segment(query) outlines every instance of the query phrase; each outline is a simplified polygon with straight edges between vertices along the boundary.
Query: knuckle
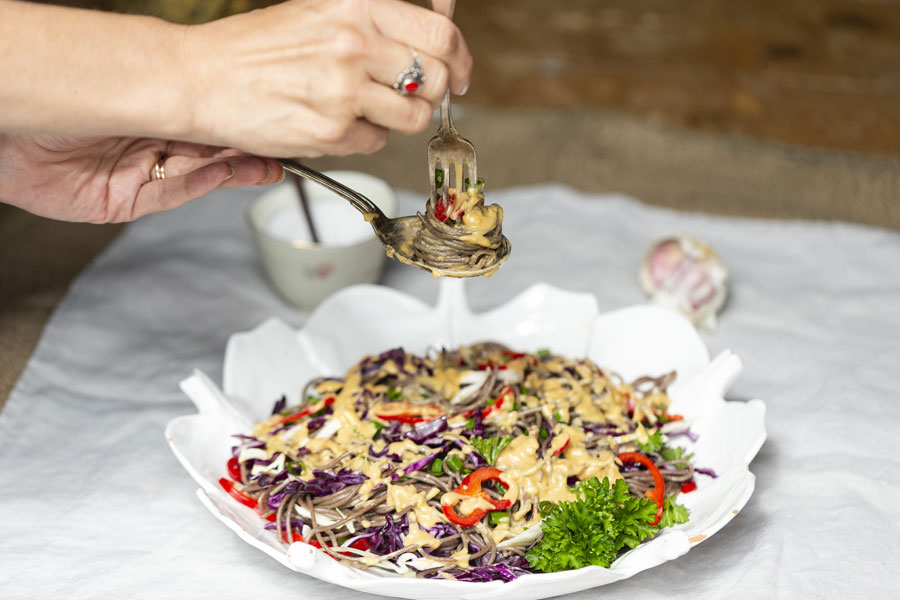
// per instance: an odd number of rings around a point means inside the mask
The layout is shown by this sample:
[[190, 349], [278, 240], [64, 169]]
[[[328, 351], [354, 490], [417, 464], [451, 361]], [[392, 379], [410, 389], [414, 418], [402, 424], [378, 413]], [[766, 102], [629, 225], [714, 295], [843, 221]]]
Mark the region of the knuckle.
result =
[[344, 60], [354, 60], [365, 56], [367, 49], [367, 43], [365, 35], [357, 29], [352, 27], [341, 27], [332, 34], [330, 44], [330, 50], [334, 57]]
[[442, 18], [436, 22], [431, 36], [433, 41], [434, 47], [439, 56], [449, 56], [455, 53], [459, 46], [460, 42], [460, 33], [457, 27], [448, 19]]
[[340, 118], [334, 118], [321, 121], [316, 128], [316, 134], [319, 141], [327, 145], [336, 144], [344, 140], [348, 135], [350, 128], [350, 123], [348, 119]]

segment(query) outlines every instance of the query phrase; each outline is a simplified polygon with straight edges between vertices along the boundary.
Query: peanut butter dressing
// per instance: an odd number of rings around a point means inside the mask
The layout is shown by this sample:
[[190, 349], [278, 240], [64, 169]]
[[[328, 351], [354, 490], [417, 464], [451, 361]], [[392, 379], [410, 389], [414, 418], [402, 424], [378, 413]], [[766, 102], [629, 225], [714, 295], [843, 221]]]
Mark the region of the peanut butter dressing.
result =
[[[465, 463], [475, 449], [465, 431], [473, 412], [461, 409], [486, 378], [477, 370], [470, 349], [460, 350], [468, 365], [447, 364], [442, 358], [413, 360], [409, 354], [401, 364], [390, 359], [383, 361], [376, 378], [364, 384], [360, 364], [350, 369], [343, 378], [320, 381], [314, 388], [318, 397], [309, 406], [313, 415], [330, 403], [330, 409], [316, 429], [309, 431], [309, 417], [292, 424], [279, 413], [256, 425], [252, 434], [265, 443], [265, 449], [247, 448], [240, 453], [241, 460], [260, 460], [277, 452], [293, 455], [303, 464], [300, 480], [314, 479], [314, 472], [327, 464], [329, 470], [349, 469], [367, 478], [358, 486], [356, 506], [386, 491], [385, 506], [397, 512], [406, 510], [408, 531], [403, 537], [404, 546], [437, 549], [441, 542], [427, 531], [439, 523], [449, 523], [442, 511], [429, 503], [440, 497], [440, 505], [452, 505], [459, 516], [494, 508], [486, 499], [427, 486], [394, 483], [408, 466], [436, 450], [405, 438], [395, 442], [373, 441], [377, 430], [373, 417], [387, 424], [391, 417], [401, 417], [411, 412], [426, 422], [448, 414], [448, 429], [442, 432], [444, 469], [452, 456]], [[647, 428], [640, 422], [658, 423], [657, 415], [669, 405], [665, 393], [641, 394], [628, 384], [614, 385], [589, 361], [571, 361], [558, 357], [543, 358], [528, 355], [504, 360], [502, 369], [496, 372], [500, 383], [512, 388], [494, 388], [491, 399], [499, 393], [505, 400], [496, 407], [483, 406], [485, 425], [512, 439], [493, 462], [509, 485], [505, 497], [511, 500], [510, 519], [491, 527], [477, 525], [498, 544], [519, 535], [541, 522], [536, 509], [542, 501], [555, 503], [577, 499], [567, 483], [572, 476], [582, 481], [595, 477], [613, 481], [622, 478], [613, 453], [622, 444], [633, 442], [647, 443], [656, 426]], [[538, 408], [544, 421], [552, 426], [552, 439], [539, 457], [543, 436], [522, 411]], [[414, 384], [401, 387], [399, 400], [383, 380], [388, 375], [403, 377], [405, 373], [419, 373]], [[599, 436], [583, 429], [585, 423], [623, 427], [619, 435]], [[473, 234], [491, 230], [491, 216], [480, 215], [471, 222]], [[277, 474], [287, 463], [283, 457], [271, 465], [254, 467], [255, 473]], [[459, 568], [469, 568], [469, 552], [464, 548], [451, 556]], [[431, 559], [420, 554], [408, 563], [419, 568]], [[377, 564], [377, 556], [366, 553], [365, 564]], [[368, 406], [367, 419], [360, 419], [362, 402]], [[356, 528], [372, 525], [362, 517], [356, 523]]]

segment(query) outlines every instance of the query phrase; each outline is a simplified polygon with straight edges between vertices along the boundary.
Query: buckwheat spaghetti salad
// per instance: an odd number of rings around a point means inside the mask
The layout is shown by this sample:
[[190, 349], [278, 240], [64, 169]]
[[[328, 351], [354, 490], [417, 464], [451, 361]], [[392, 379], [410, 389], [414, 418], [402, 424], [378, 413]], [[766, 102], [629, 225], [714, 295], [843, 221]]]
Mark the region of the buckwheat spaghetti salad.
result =
[[425, 214], [417, 213], [422, 226], [412, 243], [413, 257], [426, 263], [430, 266], [446, 270], [476, 270], [489, 269], [498, 263], [499, 258], [497, 252], [503, 242], [502, 227], [503, 209], [497, 204], [484, 206], [484, 182], [480, 177], [474, 185], [469, 185], [468, 179], [463, 180], [461, 168], [457, 168], [456, 180], [464, 183], [460, 187], [444, 187], [444, 170], [438, 169], [435, 173], [435, 196], [427, 201]]
[[660, 527], [688, 521], [687, 511], [673, 500], [676, 494], [693, 491], [697, 473], [716, 476], [711, 470], [695, 469], [684, 449], [668, 445], [677, 435], [693, 436], [682, 417], [668, 413], [667, 386], [674, 380], [674, 372], [627, 383], [588, 360], [571, 360], [543, 351], [521, 354], [496, 343], [484, 343], [421, 357], [396, 349], [362, 359], [342, 377], [317, 378], [306, 385], [299, 405], [287, 407], [285, 397], [277, 402], [272, 417], [256, 425], [251, 435], [239, 435], [221, 485], [236, 499], [258, 511], [273, 534], [286, 543], [307, 542], [349, 565], [403, 574], [471, 581], [510, 580], [529, 572], [557, 571], [595, 564], [608, 567], [624, 549], [653, 536]]

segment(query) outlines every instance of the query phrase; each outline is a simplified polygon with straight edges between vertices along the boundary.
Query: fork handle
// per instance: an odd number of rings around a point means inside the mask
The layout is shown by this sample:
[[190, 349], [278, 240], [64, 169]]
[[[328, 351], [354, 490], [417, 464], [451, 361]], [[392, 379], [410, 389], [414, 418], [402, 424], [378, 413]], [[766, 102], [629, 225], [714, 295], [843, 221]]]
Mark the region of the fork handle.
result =
[[331, 178], [317, 171], [290, 159], [281, 158], [277, 160], [285, 170], [313, 181], [329, 189], [348, 200], [358, 211], [364, 214], [369, 213], [374, 213], [384, 218], [384, 214], [376, 204], [358, 192]]
[[450, 93], [448, 88], [445, 94], [440, 108], [441, 118], [441, 124], [439, 134], [444, 135], [456, 132], [453, 126], [450, 108]]
[[455, 6], [455, 0], [430, 0], [431, 9], [452, 19]]

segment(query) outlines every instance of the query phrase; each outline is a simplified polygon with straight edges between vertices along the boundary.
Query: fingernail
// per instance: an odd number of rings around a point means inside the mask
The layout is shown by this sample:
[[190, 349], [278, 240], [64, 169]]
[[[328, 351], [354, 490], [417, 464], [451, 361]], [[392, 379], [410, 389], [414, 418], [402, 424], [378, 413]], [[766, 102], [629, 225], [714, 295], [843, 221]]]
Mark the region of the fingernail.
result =
[[466, 80], [466, 81], [460, 90], [458, 95], [465, 95], [467, 92], [469, 88], [470, 82], [470, 80]]
[[279, 179], [277, 183], [281, 183], [285, 180], [286, 176], [286, 171], [282, 166], [281, 170], [281, 174]]
[[222, 182], [227, 181], [231, 179], [235, 174], [235, 170], [234, 169], [230, 164], [226, 163], [225, 164], [229, 167], [230, 173]]

